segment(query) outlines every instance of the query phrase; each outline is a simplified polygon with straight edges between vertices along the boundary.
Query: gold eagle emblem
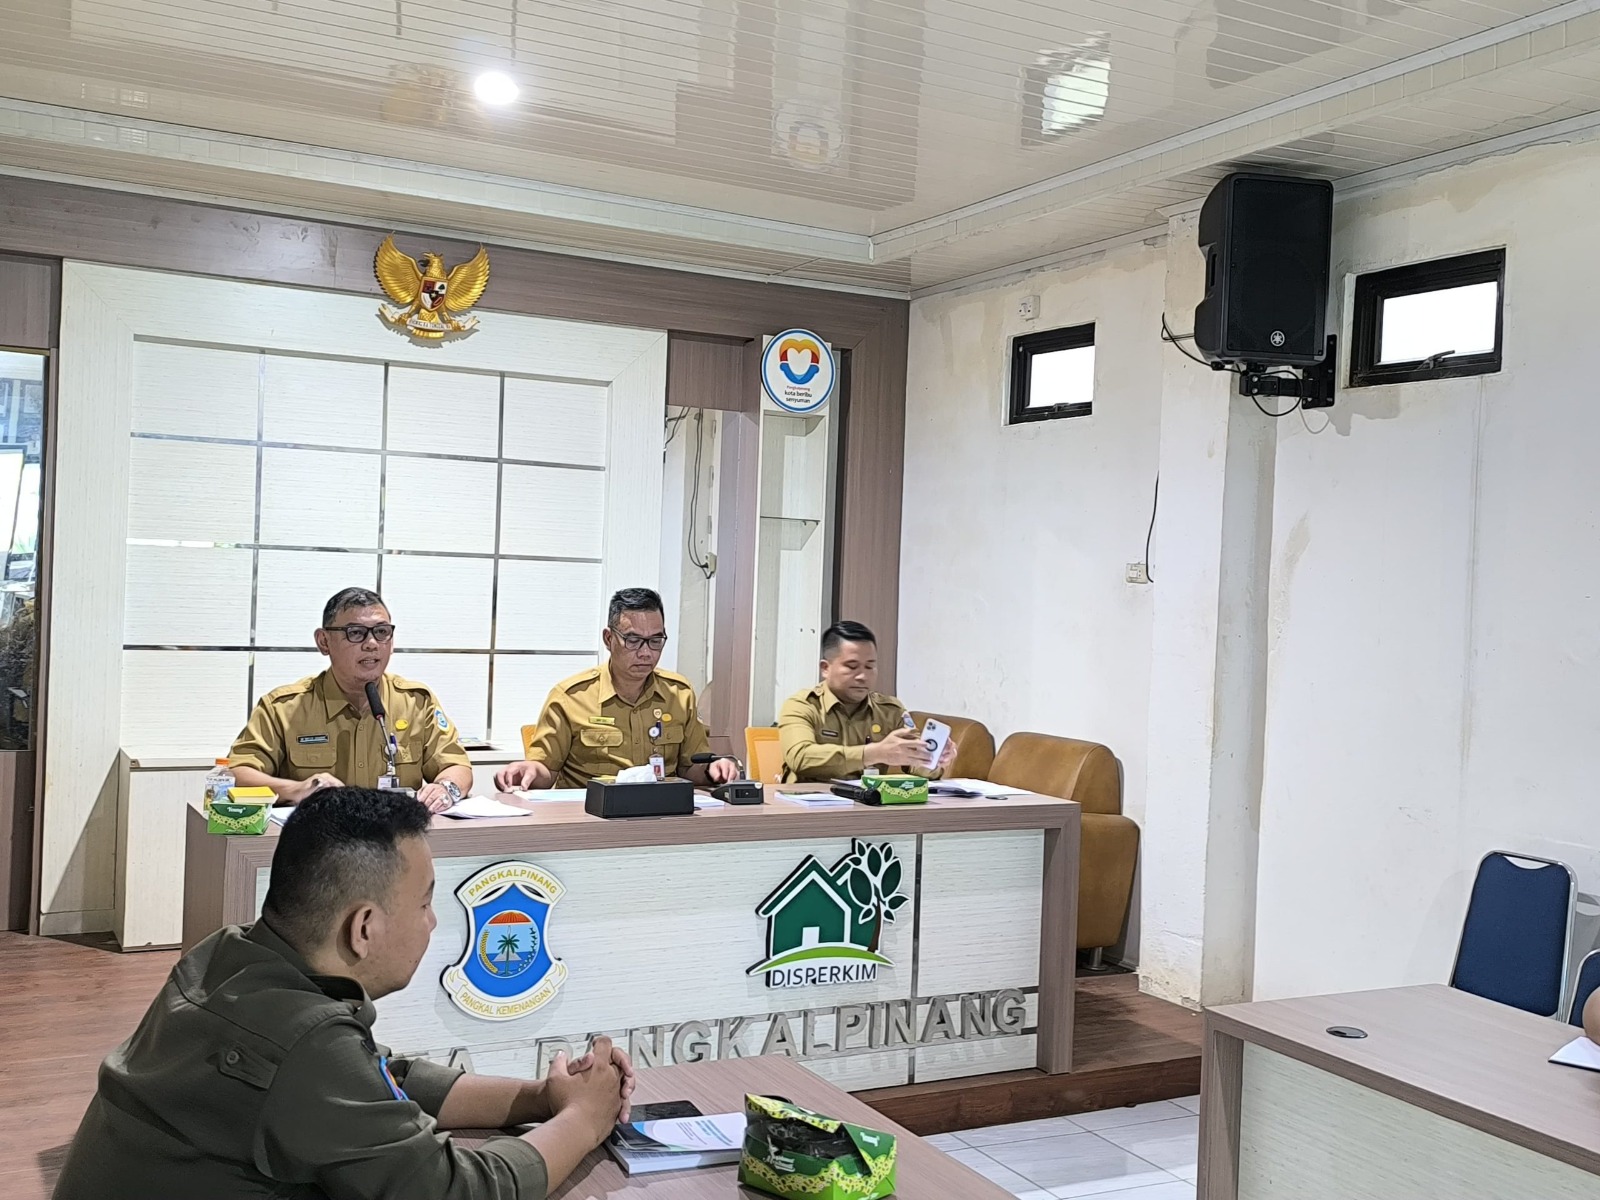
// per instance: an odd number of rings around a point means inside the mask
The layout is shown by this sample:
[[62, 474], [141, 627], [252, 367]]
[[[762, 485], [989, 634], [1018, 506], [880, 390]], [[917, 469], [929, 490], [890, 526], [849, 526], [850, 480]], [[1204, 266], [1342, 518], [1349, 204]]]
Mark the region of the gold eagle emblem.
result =
[[430, 251], [417, 260], [397, 249], [391, 236], [384, 239], [376, 253], [374, 269], [381, 288], [397, 307], [380, 304], [379, 315], [387, 324], [418, 339], [441, 340], [451, 334], [466, 335], [478, 327], [478, 318], [463, 316], [480, 300], [489, 280], [490, 266], [486, 249], [481, 247], [471, 259], [447, 270], [442, 257]]

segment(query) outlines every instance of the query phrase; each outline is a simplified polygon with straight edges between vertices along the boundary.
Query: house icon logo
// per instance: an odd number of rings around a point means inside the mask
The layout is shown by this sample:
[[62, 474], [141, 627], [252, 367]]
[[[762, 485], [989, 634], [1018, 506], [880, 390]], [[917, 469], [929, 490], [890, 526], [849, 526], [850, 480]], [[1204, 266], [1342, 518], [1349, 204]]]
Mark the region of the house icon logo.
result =
[[764, 975], [769, 987], [866, 982], [874, 981], [878, 967], [894, 965], [879, 949], [884, 928], [910, 900], [899, 891], [904, 871], [890, 843], [871, 844], [852, 839], [850, 852], [829, 869], [808, 855], [792, 873], [757, 906], [756, 913], [767, 921], [766, 956], [747, 970], [748, 975]]

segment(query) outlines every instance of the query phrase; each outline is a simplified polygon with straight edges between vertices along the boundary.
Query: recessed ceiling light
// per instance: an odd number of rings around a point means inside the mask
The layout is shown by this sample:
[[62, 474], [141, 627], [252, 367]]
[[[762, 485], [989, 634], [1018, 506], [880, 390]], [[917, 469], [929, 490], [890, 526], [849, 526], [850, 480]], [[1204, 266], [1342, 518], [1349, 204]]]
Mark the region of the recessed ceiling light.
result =
[[520, 90], [516, 82], [506, 73], [499, 71], [486, 71], [477, 76], [473, 85], [474, 94], [480, 102], [492, 106], [504, 106], [513, 103], [519, 96]]

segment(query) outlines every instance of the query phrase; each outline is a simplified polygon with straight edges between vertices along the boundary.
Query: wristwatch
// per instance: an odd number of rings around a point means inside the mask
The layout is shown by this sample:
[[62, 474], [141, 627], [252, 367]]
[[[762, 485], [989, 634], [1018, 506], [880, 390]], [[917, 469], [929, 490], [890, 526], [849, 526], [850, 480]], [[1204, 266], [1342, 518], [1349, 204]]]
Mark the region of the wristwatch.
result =
[[459, 787], [452, 781], [442, 781], [441, 785], [449, 797], [452, 805], [458, 803], [464, 798], [464, 794]]

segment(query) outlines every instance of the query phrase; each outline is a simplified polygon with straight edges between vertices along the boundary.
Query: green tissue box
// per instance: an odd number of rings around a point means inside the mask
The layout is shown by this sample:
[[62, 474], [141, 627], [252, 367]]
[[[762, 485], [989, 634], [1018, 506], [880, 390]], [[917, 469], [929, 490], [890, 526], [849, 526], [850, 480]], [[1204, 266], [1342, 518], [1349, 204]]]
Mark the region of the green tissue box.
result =
[[860, 783], [876, 792], [875, 803], [884, 805], [915, 804], [927, 803], [929, 799], [929, 781], [924, 777], [906, 774], [880, 774], [864, 776]]
[[276, 797], [269, 787], [235, 787], [230, 789], [226, 801], [208, 799], [206, 803], [207, 828], [209, 833], [231, 835], [265, 834], [268, 823], [268, 810], [274, 803]]
[[895, 1191], [897, 1147], [894, 1135], [833, 1119], [771, 1097], [746, 1095], [747, 1125], [738, 1175], [740, 1184], [789, 1200], [870, 1200], [891, 1195]]

